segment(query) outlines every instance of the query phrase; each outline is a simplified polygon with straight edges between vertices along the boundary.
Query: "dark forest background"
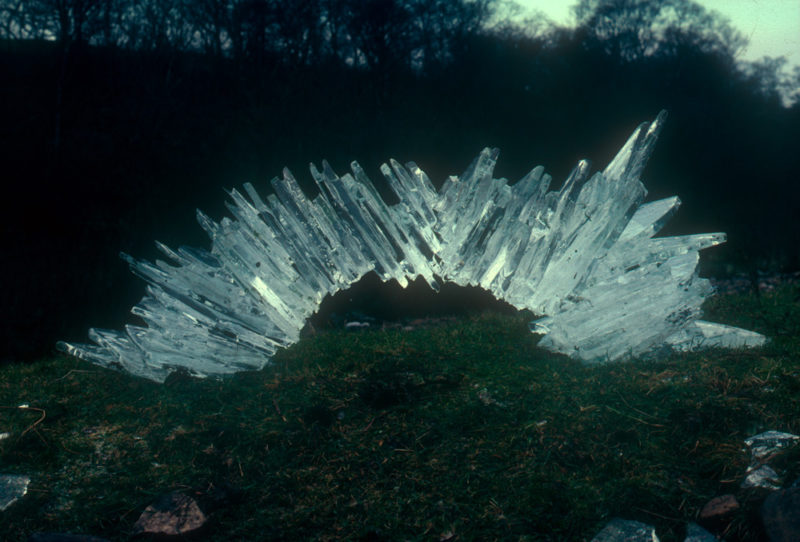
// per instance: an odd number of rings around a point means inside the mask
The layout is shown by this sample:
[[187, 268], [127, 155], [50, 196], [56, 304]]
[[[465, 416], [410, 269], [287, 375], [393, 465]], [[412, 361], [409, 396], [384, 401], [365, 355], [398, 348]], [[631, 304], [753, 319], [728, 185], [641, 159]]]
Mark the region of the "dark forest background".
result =
[[267, 181], [287, 165], [301, 181], [310, 181], [306, 164], [327, 159], [341, 175], [356, 158], [379, 185], [379, 165], [390, 158], [416, 161], [437, 184], [450, 174], [460, 174], [483, 146], [498, 146], [502, 151], [496, 175], [516, 180], [537, 164], [544, 165], [558, 186], [578, 159], [587, 158], [602, 169], [636, 125], [666, 108], [671, 116], [643, 179], [652, 199], [678, 194], [685, 204], [664, 233], [728, 231], [729, 243], [704, 254], [704, 275], [800, 269], [797, 174], [800, 169], [800, 106], [786, 98], [800, 87], [800, 73], [785, 75], [782, 58], [741, 65], [735, 57], [746, 39], [725, 21], [688, 0], [582, 0], [576, 5], [577, 28], [558, 28], [542, 17], [511, 24], [512, 3], [485, 0], [0, 0], [0, 150], [2, 189], [0, 216], [0, 360], [32, 359], [50, 352], [56, 340], [86, 341], [87, 326], [120, 328], [145, 289], [118, 257], [119, 250], [148, 259], [158, 257], [153, 244], [209, 246], [194, 218], [197, 207], [219, 220], [225, 213], [223, 190], [250, 181], [267, 193]]

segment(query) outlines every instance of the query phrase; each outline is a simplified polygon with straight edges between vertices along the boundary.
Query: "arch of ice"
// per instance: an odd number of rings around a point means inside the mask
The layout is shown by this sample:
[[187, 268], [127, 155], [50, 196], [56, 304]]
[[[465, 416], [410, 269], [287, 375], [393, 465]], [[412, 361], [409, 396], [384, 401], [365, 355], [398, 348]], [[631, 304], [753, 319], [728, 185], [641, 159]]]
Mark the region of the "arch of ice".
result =
[[530, 324], [533, 331], [545, 335], [538, 345], [592, 363], [712, 346], [732, 347], [761, 345], [766, 339], [757, 333], [701, 320], [700, 304], [712, 291], [709, 281], [698, 276], [699, 250], [725, 242], [722, 232], [664, 238], [653, 237], [681, 204], [677, 196], [643, 204], [646, 191], [639, 177], [666, 116], [663, 111], [654, 122], [640, 125], [604, 171], [591, 174], [587, 161], [579, 162], [559, 191], [547, 191], [551, 180], [540, 165], [514, 185], [492, 176], [498, 150], [484, 149], [461, 177], [451, 176], [438, 191], [416, 163], [381, 165], [381, 170], [400, 202], [387, 206], [359, 165], [352, 162], [352, 173], [338, 177], [325, 162], [321, 171], [311, 164], [311, 172], [321, 192], [310, 201], [287, 169], [271, 182], [274, 192], [264, 201], [250, 184], [243, 185], [249, 199], [234, 189], [228, 207], [234, 218], [215, 222], [198, 210], [198, 221], [212, 239], [211, 251], [183, 247], [175, 251], [157, 243], [172, 263], [138, 261], [123, 253], [133, 272], [148, 282], [147, 294], [131, 311], [146, 322], [146, 327], [128, 325], [123, 332], [89, 329], [94, 345], [58, 343], [64, 352], [102, 365], [121, 367], [136, 375], [162, 382], [172, 370], [183, 369], [201, 377], [262, 368], [279, 348], [295, 343], [307, 318], [314, 313], [325, 296], [347, 288], [371, 270], [385, 281], [395, 279], [405, 288], [409, 278], [421, 276], [436, 290], [439, 280], [482, 287], [508, 303], [546, 316]]

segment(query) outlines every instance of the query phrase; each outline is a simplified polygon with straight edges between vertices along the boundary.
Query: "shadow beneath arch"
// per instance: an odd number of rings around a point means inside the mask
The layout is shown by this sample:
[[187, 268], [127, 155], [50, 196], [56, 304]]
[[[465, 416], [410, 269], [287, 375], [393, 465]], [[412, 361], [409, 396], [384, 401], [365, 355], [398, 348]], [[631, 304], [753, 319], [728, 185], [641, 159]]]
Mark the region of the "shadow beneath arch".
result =
[[434, 291], [423, 278], [419, 277], [404, 288], [396, 281], [383, 282], [375, 272], [370, 272], [349, 288], [325, 297], [316, 313], [309, 318], [303, 331], [303, 335], [312, 334], [316, 331], [343, 327], [348, 323], [368, 324], [372, 328], [405, 323], [414, 319], [452, 317], [488, 311], [506, 314], [515, 314], [520, 311], [511, 305], [494, 297], [490, 292], [479, 287], [463, 286], [448, 282], [444, 283], [439, 292]]

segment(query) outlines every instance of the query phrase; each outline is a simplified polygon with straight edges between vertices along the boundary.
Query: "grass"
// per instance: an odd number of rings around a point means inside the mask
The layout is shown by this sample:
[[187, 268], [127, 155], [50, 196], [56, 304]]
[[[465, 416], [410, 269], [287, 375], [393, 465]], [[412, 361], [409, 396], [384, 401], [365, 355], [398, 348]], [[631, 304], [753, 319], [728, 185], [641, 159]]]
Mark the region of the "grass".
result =
[[[756, 515], [764, 491], [739, 489], [749, 460], [742, 440], [771, 428], [800, 434], [800, 312], [797, 285], [765, 295], [717, 297], [706, 303], [707, 318], [759, 330], [774, 339], [763, 349], [706, 351], [659, 361], [588, 367], [537, 348], [525, 315], [478, 314], [435, 327], [406, 331], [326, 332], [306, 339], [279, 354], [269, 368], [220, 380], [198, 380], [176, 375], [163, 386], [65, 357], [0, 367], [0, 429], [12, 435], [0, 441], [0, 472], [31, 475], [29, 494], [0, 515], [2, 540], [23, 540], [34, 531], [76, 532], [126, 541], [140, 512], [160, 494], [178, 489], [194, 496], [212, 517], [204, 540], [589, 540], [614, 516], [655, 524], [662, 541], [684, 540], [685, 526], [711, 497], [734, 492], [744, 506], [725, 531], [726, 540], [754, 540], [761, 536]], [[794, 447], [772, 461], [789, 483], [800, 475], [800, 452]]]

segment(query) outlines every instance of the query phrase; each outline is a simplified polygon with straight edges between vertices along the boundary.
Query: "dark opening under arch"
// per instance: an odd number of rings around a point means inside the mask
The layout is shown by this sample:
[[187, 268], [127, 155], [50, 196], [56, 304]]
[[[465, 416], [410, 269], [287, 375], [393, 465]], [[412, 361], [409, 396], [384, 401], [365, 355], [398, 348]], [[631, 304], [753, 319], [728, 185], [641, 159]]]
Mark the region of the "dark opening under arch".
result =
[[495, 297], [491, 292], [476, 286], [463, 286], [450, 282], [443, 282], [439, 291], [434, 291], [421, 276], [409, 283], [405, 289], [396, 281], [383, 282], [375, 272], [369, 272], [350, 287], [325, 297], [317, 310], [307, 321], [303, 334], [318, 330], [342, 326], [349, 321], [362, 321], [377, 326], [389, 323], [401, 323], [409, 320], [430, 317], [458, 316], [487, 311], [514, 315], [518, 310], [510, 304]]

